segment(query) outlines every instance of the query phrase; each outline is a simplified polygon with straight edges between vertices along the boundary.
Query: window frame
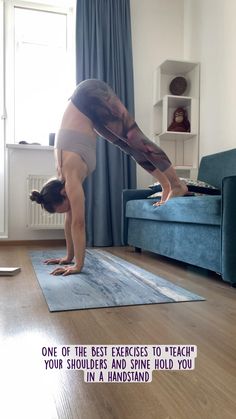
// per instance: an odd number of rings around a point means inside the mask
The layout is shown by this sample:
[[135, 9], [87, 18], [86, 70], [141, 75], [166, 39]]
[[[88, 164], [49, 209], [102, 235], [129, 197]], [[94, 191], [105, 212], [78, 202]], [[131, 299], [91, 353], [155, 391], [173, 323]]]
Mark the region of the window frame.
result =
[[[67, 48], [73, 68], [75, 69], [75, 27], [74, 23], [75, 15], [75, 7], [72, 6], [73, 2], [68, 0], [69, 6], [60, 6], [56, 5], [57, 0], [52, 4], [48, 2], [40, 2], [40, 0], [36, 2], [25, 0], [8, 0], [5, 4], [5, 49], [6, 53], [5, 60], [5, 107], [6, 111], [5, 128], [5, 140], [6, 144], [15, 144], [15, 76], [15, 50], [14, 27], [14, 8], [16, 7], [26, 9], [56, 13], [65, 14], [67, 15]], [[75, 76], [75, 70], [74, 72], [74, 78]]]
[[1, 117], [0, 122], [0, 198], [0, 238], [4, 239], [8, 237], [8, 220], [7, 203], [8, 195], [6, 177], [7, 170], [6, 153], [5, 141], [6, 119], [5, 96], [6, 89], [5, 82], [5, 57], [6, 53], [5, 34], [5, 0], [0, 0], [0, 53], [1, 57], [0, 64], [0, 117]]

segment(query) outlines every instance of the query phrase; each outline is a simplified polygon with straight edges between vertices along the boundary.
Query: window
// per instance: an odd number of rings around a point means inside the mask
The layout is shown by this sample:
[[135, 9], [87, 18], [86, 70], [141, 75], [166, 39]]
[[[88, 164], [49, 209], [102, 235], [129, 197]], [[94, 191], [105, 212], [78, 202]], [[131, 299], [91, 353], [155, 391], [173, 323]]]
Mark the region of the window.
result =
[[5, 94], [4, 71], [4, 67], [3, 65], [5, 56], [4, 37], [4, 6], [2, 2], [0, 2], [0, 53], [1, 57], [0, 62], [0, 198], [0, 237], [6, 237], [6, 229], [5, 231], [6, 224], [6, 220], [5, 195], [5, 145], [4, 141], [5, 123], [5, 117], [4, 102]]
[[[73, 39], [73, 19], [71, 10], [52, 7], [24, 2], [12, 2], [8, 20], [10, 39], [13, 52], [8, 61], [10, 71], [8, 82], [9, 90], [7, 90], [8, 103], [7, 110], [7, 143], [25, 141], [31, 143], [49, 144], [49, 133], [57, 132], [67, 101], [75, 88], [75, 73]], [[10, 30], [14, 27], [14, 32]]]

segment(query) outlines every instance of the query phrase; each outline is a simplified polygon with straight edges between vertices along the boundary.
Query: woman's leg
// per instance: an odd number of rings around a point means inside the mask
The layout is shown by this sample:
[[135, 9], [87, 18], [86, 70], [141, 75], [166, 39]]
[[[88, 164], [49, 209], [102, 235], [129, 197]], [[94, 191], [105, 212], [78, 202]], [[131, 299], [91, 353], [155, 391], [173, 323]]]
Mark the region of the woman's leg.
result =
[[146, 155], [135, 148], [131, 148], [128, 144], [123, 138], [112, 132], [106, 127], [97, 126], [96, 129], [97, 133], [110, 142], [132, 157], [136, 162], [159, 181], [162, 187], [162, 199], [153, 205], [158, 205], [165, 201], [171, 189], [170, 183], [166, 175], [158, 169], [147, 159]]
[[143, 144], [143, 146], [146, 150], [145, 154], [146, 158], [150, 160], [156, 168], [152, 172], [152, 176], [156, 178], [161, 184], [162, 188], [162, 194], [161, 203], [175, 196], [181, 196], [185, 195], [188, 191], [187, 187], [181, 182], [176, 173], [169, 159], [162, 149], [152, 142], [145, 136], [136, 123], [129, 128], [127, 132], [127, 139], [130, 145], [132, 144], [133, 148], [137, 148], [140, 146], [137, 144]]
[[78, 86], [71, 99], [75, 106], [93, 122], [95, 130], [106, 139], [119, 147], [124, 151], [129, 154], [146, 170], [159, 180], [162, 186], [163, 191], [162, 196], [162, 203], [171, 197], [184, 195], [187, 191], [186, 186], [181, 183], [167, 156], [160, 147], [148, 139], [140, 129], [125, 107], [109, 86], [102, 81], [90, 79], [83, 82]]

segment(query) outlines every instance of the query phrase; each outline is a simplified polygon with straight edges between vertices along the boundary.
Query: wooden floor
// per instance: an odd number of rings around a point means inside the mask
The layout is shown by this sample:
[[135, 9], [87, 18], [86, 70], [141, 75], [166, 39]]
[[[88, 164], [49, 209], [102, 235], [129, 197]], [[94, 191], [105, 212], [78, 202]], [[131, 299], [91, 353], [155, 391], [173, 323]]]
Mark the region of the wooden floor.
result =
[[[0, 266], [20, 265], [23, 272], [12, 278], [0, 277], [0, 337], [1, 341], [0, 417], [4, 419], [55, 419], [232, 419], [236, 418], [236, 290], [219, 279], [217, 275], [162, 258], [147, 252], [141, 254], [135, 253], [132, 248], [115, 248], [105, 249], [206, 298], [204, 302], [175, 303], [53, 313], [49, 312], [29, 259], [28, 250], [38, 246], [12, 245], [5, 246], [1, 244], [0, 249]], [[197, 345], [198, 351], [195, 370], [186, 372], [154, 371], [151, 383], [134, 384], [108, 383], [85, 383], [82, 371], [45, 371], [41, 354], [42, 347], [81, 344], [188, 344]]]

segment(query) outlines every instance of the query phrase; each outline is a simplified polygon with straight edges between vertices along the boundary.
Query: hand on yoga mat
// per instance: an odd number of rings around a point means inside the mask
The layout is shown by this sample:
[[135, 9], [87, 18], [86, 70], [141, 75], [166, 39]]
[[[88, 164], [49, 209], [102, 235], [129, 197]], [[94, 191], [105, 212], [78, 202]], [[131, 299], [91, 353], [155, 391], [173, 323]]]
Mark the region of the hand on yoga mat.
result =
[[63, 258], [56, 258], [48, 259], [44, 260], [44, 263], [48, 265], [53, 264], [58, 264], [62, 265], [63, 263], [63, 265], [72, 263], [72, 259], [70, 258], [65, 257]]
[[77, 265], [72, 265], [74, 266], [66, 267], [59, 267], [54, 270], [49, 274], [54, 275], [61, 275], [66, 276], [74, 274], [76, 274], [80, 273], [82, 268], [81, 267], [77, 267]]

